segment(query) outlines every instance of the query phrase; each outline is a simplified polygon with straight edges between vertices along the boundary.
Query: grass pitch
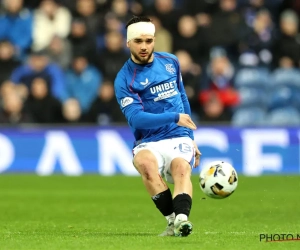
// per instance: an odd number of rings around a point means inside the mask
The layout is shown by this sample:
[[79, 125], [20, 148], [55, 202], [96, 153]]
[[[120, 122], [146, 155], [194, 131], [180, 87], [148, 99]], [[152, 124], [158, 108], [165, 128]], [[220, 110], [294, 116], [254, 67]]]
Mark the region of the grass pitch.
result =
[[41, 177], [29, 175], [1, 175], [0, 180], [0, 249], [19, 250], [60, 250], [69, 249], [92, 250], [96, 249], [131, 250], [157, 249], [166, 250], [218, 249], [231, 250], [249, 249], [253, 250], [266, 249], [300, 249], [300, 241], [270, 242], [260, 241], [260, 234], [285, 234], [289, 233], [300, 236], [300, 218], [299, 214], [300, 196], [300, 176], [288, 176], [240, 177], [238, 188], [232, 196], [224, 200], [203, 199], [204, 195], [199, 188], [197, 176], [193, 176], [194, 192], [193, 205], [190, 219], [194, 225], [194, 233], [187, 238], [167, 237], [156, 236], [163, 231], [166, 225], [165, 219], [161, 216], [146, 192], [139, 177], [114, 176], [114, 177], [89, 176], [73, 177], [59, 176]]

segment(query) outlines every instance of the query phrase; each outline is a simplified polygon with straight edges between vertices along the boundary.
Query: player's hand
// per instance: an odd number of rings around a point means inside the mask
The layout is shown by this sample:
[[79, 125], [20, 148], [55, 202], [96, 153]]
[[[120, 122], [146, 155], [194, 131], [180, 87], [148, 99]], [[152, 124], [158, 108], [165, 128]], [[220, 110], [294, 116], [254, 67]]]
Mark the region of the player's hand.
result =
[[200, 162], [200, 156], [202, 155], [199, 149], [198, 148], [198, 147], [195, 141], [193, 141], [194, 146], [195, 150], [195, 163], [194, 168], [197, 168], [199, 166]]
[[190, 116], [187, 114], [179, 114], [179, 120], [177, 124], [177, 125], [189, 128], [193, 130], [195, 130], [197, 128], [195, 124], [192, 120]]

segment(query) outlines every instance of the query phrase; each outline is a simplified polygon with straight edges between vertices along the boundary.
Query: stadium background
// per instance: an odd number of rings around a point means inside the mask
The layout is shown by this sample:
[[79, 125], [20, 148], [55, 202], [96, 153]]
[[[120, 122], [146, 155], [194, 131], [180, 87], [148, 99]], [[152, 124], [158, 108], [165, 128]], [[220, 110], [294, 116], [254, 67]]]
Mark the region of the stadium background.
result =
[[[300, 0], [94, 0], [0, 0], [0, 233], [0, 249], [19, 250], [96, 249], [164, 250], [203, 249], [210, 250], [299, 249], [299, 223], [300, 119], [299, 77], [300, 49], [299, 22]], [[129, 56], [125, 43], [125, 22], [133, 15], [148, 14], [156, 24], [156, 50], [173, 52], [178, 56], [186, 89], [198, 128], [195, 132], [195, 139], [202, 153], [201, 166], [195, 170], [192, 179], [194, 187], [193, 206], [190, 218], [194, 225], [193, 234], [187, 238], [157, 238], [166, 225], [147, 194], [131, 162], [133, 137], [114, 98], [113, 81], [117, 72]], [[223, 201], [205, 198], [198, 185], [198, 174], [203, 164], [216, 159], [231, 162], [239, 173], [238, 190]], [[294, 237], [294, 241], [267, 244], [260, 236], [266, 236], [268, 241], [288, 239], [283, 234]]]
[[155, 50], [175, 53], [179, 59], [186, 90], [192, 107], [193, 117], [197, 124], [196, 140], [203, 153], [202, 165], [211, 160], [222, 159], [229, 161], [236, 167], [238, 172], [248, 175], [259, 175], [263, 173], [299, 173], [300, 166], [299, 151], [300, 132], [297, 128], [300, 124], [300, 67], [299, 1], [287, 0], [266, 1], [261, 0], [183, 1], [179, 0], [133, 1], [120, 0], [108, 1], [79, 0], [75, 1], [61, 0], [29, 1], [12, 0], [1, 2], [0, 31], [0, 80], [1, 84], [0, 123], [0, 172], [30, 172], [42, 174], [61, 173], [67, 174], [98, 173], [105, 175], [120, 173], [137, 175], [131, 164], [131, 151], [133, 138], [120, 111], [113, 92], [113, 83], [115, 75], [129, 56], [125, 40], [125, 23], [133, 15], [149, 15], [157, 26]]

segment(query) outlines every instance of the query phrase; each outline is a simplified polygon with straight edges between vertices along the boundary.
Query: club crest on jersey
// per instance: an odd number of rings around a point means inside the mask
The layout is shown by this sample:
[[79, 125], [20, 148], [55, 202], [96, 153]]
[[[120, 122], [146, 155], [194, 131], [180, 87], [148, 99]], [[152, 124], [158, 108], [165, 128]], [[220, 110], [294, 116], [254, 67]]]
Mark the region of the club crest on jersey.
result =
[[173, 64], [165, 64], [166, 69], [169, 73], [174, 74], [175, 74], [176, 71], [174, 67], [173, 68]]

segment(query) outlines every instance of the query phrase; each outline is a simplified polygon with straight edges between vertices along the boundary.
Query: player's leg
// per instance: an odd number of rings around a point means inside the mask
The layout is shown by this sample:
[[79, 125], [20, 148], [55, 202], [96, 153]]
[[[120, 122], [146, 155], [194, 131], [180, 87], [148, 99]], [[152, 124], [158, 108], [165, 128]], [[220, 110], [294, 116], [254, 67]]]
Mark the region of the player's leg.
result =
[[191, 174], [192, 168], [188, 162], [185, 159], [181, 158], [175, 158], [171, 163], [171, 172], [174, 183], [174, 190], [173, 195], [174, 199], [177, 195], [184, 193], [188, 194], [191, 198], [192, 196], [192, 191], [193, 191], [191, 179]]
[[175, 214], [173, 213], [172, 196], [171, 192], [169, 188], [164, 181], [160, 175], [158, 170], [159, 168], [159, 164], [163, 164], [163, 160], [156, 154], [147, 149], [143, 149], [135, 154], [133, 162], [137, 170], [141, 175], [144, 184], [148, 192], [156, 206], [163, 215], [168, 220], [168, 225], [166, 229], [160, 236], [174, 236], [174, 226]]
[[151, 196], [153, 196], [168, 189], [168, 187], [164, 181], [162, 179], [159, 174], [158, 169], [158, 162], [155, 156], [150, 150], [145, 149], [140, 151], [134, 156], [133, 163], [135, 167], [140, 174], [142, 178], [144, 184], [148, 192]]
[[192, 231], [192, 223], [188, 219], [190, 212], [192, 204], [192, 183], [190, 178], [192, 169], [190, 163], [185, 160], [186, 159], [180, 158], [176, 158], [172, 160], [170, 170], [171, 168], [171, 174], [174, 182], [173, 203], [173, 208], [176, 217], [175, 222], [175, 236], [188, 236]]

